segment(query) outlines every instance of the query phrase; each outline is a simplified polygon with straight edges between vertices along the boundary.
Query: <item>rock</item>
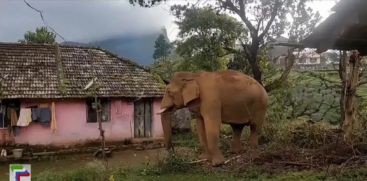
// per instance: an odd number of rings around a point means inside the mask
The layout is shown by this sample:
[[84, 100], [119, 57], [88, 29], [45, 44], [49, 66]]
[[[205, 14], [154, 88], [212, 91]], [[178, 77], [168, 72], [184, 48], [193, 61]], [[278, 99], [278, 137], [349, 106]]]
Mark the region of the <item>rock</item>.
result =
[[190, 131], [191, 129], [191, 121], [192, 117], [190, 112], [187, 107], [176, 111], [175, 112], [173, 115], [173, 118], [172, 127], [174, 130], [183, 131]]

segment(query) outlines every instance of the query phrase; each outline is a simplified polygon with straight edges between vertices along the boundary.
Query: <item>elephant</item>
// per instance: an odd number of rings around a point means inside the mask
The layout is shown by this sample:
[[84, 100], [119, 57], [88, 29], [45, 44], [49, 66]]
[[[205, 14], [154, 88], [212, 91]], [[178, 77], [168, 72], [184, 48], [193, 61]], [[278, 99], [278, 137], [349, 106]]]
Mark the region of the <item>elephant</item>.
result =
[[166, 88], [161, 104], [161, 109], [160, 111], [165, 145], [167, 149], [172, 149], [172, 144], [171, 115], [174, 110], [187, 107], [196, 118], [197, 122], [197, 134], [199, 138], [200, 144], [203, 149], [203, 156], [211, 162], [212, 166], [218, 166], [224, 163], [224, 157], [218, 146], [221, 124], [229, 124], [233, 131], [233, 136], [231, 146], [231, 150], [238, 154], [243, 148], [240, 141], [242, 131], [245, 126], [250, 126], [250, 134], [249, 143], [251, 148], [256, 148], [258, 145], [258, 136], [265, 118], [268, 100], [268, 96], [266, 91], [263, 86], [251, 77], [240, 72], [231, 70], [220, 71], [206, 72], [204, 71], [195, 73], [191, 72], [175, 72]]

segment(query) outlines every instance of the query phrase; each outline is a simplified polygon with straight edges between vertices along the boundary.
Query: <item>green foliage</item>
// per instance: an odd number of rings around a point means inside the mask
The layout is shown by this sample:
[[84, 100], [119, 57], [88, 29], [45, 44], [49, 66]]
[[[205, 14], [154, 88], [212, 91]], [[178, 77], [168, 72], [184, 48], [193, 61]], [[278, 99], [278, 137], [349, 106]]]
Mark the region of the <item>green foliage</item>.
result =
[[159, 75], [163, 80], [168, 81], [169, 81], [174, 73], [177, 69], [177, 67], [178, 61], [173, 59], [171, 58], [173, 57], [169, 57], [167, 58], [162, 58], [156, 59], [152, 65], [151, 65], [150, 69], [152, 72], [153, 73]]
[[185, 156], [177, 154], [173, 154], [162, 160], [163, 161], [158, 162], [157, 166], [159, 169], [159, 173], [161, 174], [165, 174], [184, 173], [192, 173], [200, 171], [200, 168], [197, 166], [189, 163], [191, 159]]
[[100, 162], [91, 162], [91, 163], [86, 166], [86, 167], [64, 173], [57, 173], [49, 171], [39, 174], [35, 177], [31, 179], [33, 180], [40, 181], [51, 181], [49, 180], [56, 181], [105, 181], [107, 177], [107, 173], [105, 168], [103, 164]]
[[154, 47], [155, 49], [153, 55], [154, 60], [162, 58], [164, 59], [168, 57], [171, 52], [172, 45], [171, 47], [171, 45], [167, 40], [163, 34], [160, 34], [156, 40], [155, 43]]
[[351, 181], [349, 180], [358, 181], [362, 181], [366, 180], [367, 176], [367, 169], [366, 167], [362, 167], [354, 170], [348, 170], [340, 174], [339, 181]]
[[176, 52], [182, 57], [184, 58], [184, 62], [180, 63], [179, 70], [194, 70], [192, 71], [204, 70], [211, 71], [225, 69], [233, 52], [228, 50], [233, 50], [235, 47], [235, 41], [241, 39], [245, 39], [246, 31], [241, 24], [235, 19], [225, 14], [216, 12], [212, 9], [208, 7], [203, 8], [179, 6], [173, 6], [172, 10], [179, 20], [176, 22], [180, 30], [178, 37], [180, 38], [177, 42], [177, 47]]
[[200, 147], [199, 144], [198, 136], [194, 133], [188, 132], [190, 133], [184, 133], [174, 134], [173, 136], [173, 140], [174, 142], [178, 142], [180, 146], [188, 147], [193, 148], [198, 148]]
[[40, 44], [44, 43], [51, 44], [56, 42], [56, 34], [52, 32], [48, 31], [47, 27], [38, 27], [35, 32], [28, 31], [28, 32], [24, 34], [24, 40], [21, 40], [21, 42], [30, 43], [40, 43]]
[[317, 148], [331, 142], [335, 140], [336, 134], [332, 131], [337, 127], [328, 123], [322, 122], [314, 123], [307, 121], [303, 119], [299, 119], [291, 122], [289, 121], [285, 121], [271, 122], [265, 126], [264, 130], [262, 134], [262, 140], [271, 144], [268, 150], [273, 146], [278, 147], [278, 146], [282, 147], [286, 145], [291, 146], [296, 146], [302, 148]]
[[336, 124], [340, 122], [339, 113], [339, 99], [340, 95], [338, 92], [340, 88], [339, 85], [337, 72], [297, 72], [293, 72], [290, 76], [289, 80], [286, 85], [279, 89], [272, 91], [270, 95], [270, 99], [268, 117], [271, 121], [276, 121], [289, 119], [290, 120], [302, 117], [315, 121], [326, 121], [333, 124]]

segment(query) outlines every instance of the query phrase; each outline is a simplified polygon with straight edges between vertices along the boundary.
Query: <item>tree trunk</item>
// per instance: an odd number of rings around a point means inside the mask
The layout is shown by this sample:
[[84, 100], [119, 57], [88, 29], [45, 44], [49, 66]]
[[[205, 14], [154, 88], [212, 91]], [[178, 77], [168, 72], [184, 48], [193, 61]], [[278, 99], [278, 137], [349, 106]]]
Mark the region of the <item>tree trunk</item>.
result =
[[347, 63], [347, 55], [346, 51], [342, 51], [344, 52], [340, 52], [339, 69], [339, 78], [340, 76], [342, 86], [341, 87], [340, 100], [339, 105], [340, 103], [340, 114], [342, 122], [344, 122], [345, 116], [345, 100], [347, 84], [347, 73], [346, 69]]
[[[356, 108], [357, 104], [356, 97], [356, 92], [359, 82], [360, 67], [361, 57], [357, 55], [355, 55], [355, 51], [351, 56], [349, 60], [349, 65], [350, 71], [347, 77], [347, 81], [344, 83], [344, 87], [345, 86], [343, 91], [345, 95], [343, 96], [345, 100], [343, 101], [344, 105], [344, 118], [342, 124], [342, 128], [345, 133], [348, 137], [353, 129], [353, 127], [356, 123]], [[343, 61], [343, 63], [346, 63], [346, 57]], [[345, 73], [347, 71], [346, 67], [345, 69]]]
[[261, 72], [258, 60], [258, 56], [259, 44], [257, 40], [253, 38], [253, 41], [251, 46], [245, 51], [248, 55], [248, 60], [251, 67], [252, 72], [255, 80], [256, 80], [262, 85], [263, 85], [262, 80], [262, 72]]
[[256, 80], [262, 85], [263, 85], [262, 80], [262, 73], [258, 64], [257, 60], [257, 56], [253, 57], [252, 56], [249, 60], [251, 67], [252, 72], [255, 80]]

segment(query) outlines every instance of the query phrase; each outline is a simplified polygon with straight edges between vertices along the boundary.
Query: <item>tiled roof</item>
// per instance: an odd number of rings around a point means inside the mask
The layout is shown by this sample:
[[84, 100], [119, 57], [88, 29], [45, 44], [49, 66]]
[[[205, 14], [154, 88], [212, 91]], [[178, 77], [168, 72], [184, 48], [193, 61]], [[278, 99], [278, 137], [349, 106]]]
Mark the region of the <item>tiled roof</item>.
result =
[[[106, 51], [94, 48], [77, 47], [54, 45], [27, 44], [7, 43], [0, 43], [0, 98], [6, 99], [17, 98], [80, 98], [91, 97], [95, 90], [100, 97], [162, 97], [164, 85], [153, 75], [146, 70], [129, 60], [117, 57]], [[98, 77], [95, 83], [87, 90], [83, 90], [85, 87], [94, 77]]]

